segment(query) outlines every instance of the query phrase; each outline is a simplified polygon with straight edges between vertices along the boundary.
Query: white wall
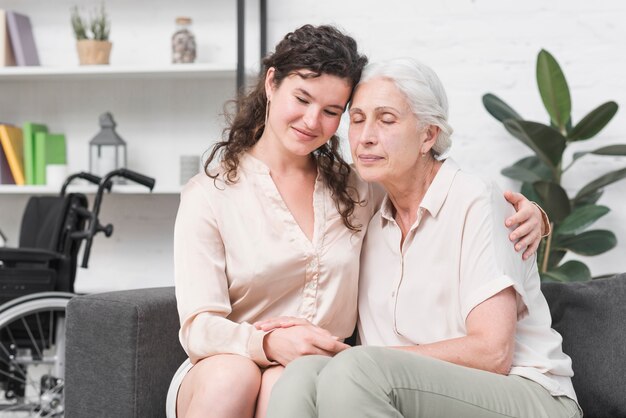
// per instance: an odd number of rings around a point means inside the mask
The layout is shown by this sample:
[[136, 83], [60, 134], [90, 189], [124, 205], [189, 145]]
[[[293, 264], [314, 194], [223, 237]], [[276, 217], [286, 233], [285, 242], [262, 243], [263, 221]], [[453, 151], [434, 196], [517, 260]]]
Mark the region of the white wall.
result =
[[[571, 146], [564, 160], [569, 162], [574, 151], [596, 149], [607, 144], [626, 143], [626, 34], [626, 3], [618, 1], [529, 1], [475, 0], [414, 1], [391, 0], [383, 2], [371, 0], [348, 1], [312, 0], [272, 0], [269, 4], [269, 43], [275, 44], [287, 32], [305, 23], [333, 23], [354, 36], [371, 61], [401, 56], [408, 56], [421, 60], [435, 69], [446, 87], [450, 103], [450, 120], [454, 129], [452, 155], [464, 168], [493, 178], [504, 188], [519, 189], [517, 184], [500, 175], [500, 170], [532, 152], [506, 132], [502, 125], [487, 113], [481, 102], [482, 95], [490, 91], [505, 100], [525, 118], [547, 123], [549, 119], [544, 109], [536, 86], [535, 73], [536, 55], [543, 48], [552, 53], [559, 62], [567, 78], [572, 94], [572, 117], [575, 123], [601, 103], [613, 100], [623, 107], [596, 139]], [[618, 238], [618, 247], [600, 256], [579, 258], [589, 265], [594, 275], [626, 271], [626, 263], [622, 257], [626, 252], [626, 180], [607, 187], [600, 202], [613, 210], [593, 227], [613, 230]], [[564, 186], [571, 193], [604, 173], [626, 167], [626, 157], [584, 157], [564, 177]]]
[[[601, 103], [612, 99], [626, 107], [626, 56], [624, 52], [626, 3], [614, 0], [597, 2], [528, 0], [523, 2], [497, 0], [389, 1], [272, 0], [268, 2], [268, 44], [270, 49], [289, 31], [305, 23], [332, 23], [351, 33], [371, 60], [402, 56], [412, 56], [429, 64], [437, 71], [447, 88], [451, 107], [451, 121], [455, 131], [452, 155], [465, 168], [494, 178], [504, 187], [518, 188], [499, 174], [500, 169], [531, 153], [484, 110], [480, 99], [485, 92], [492, 92], [504, 99], [526, 118], [546, 122], [547, 118], [537, 91], [534, 76], [536, 55], [542, 47], [552, 52], [563, 67], [572, 91], [574, 122]], [[115, 224], [116, 231], [110, 240], [98, 235], [95, 241], [89, 270], [80, 270], [76, 288], [84, 292], [172, 284], [171, 238], [178, 197], [174, 195], [148, 196], [107, 196], [103, 204], [102, 219]], [[235, 62], [235, 1], [188, 0], [175, 3], [161, 0], [155, 2], [110, 0], [106, 2], [113, 20], [112, 39], [114, 43], [112, 65], [133, 65], [165, 62], [170, 58], [167, 46], [175, 15], [192, 15], [199, 44], [199, 62]], [[35, 33], [44, 65], [63, 65], [76, 62], [71, 33], [65, 19], [72, 1], [64, 0], [52, 6], [41, 0], [3, 0], [1, 7], [26, 12], [36, 22]], [[615, 231], [620, 241], [619, 247], [601, 256], [585, 259], [595, 275], [626, 270], [626, 265], [620, 257], [626, 247], [626, 212], [622, 210], [626, 188], [626, 181], [609, 187], [600, 202], [613, 209], [597, 226]], [[588, 181], [608, 171], [626, 166], [626, 159], [585, 157], [565, 180], [568, 189], [575, 190]], [[26, 198], [22, 196], [0, 196], [0, 226], [15, 244], [17, 237], [17, 224]], [[626, 114], [621, 110], [596, 141], [581, 144], [576, 149], [591, 149], [611, 143], [626, 143]], [[254, 60], [258, 42], [255, 1], [248, 0], [247, 60]], [[207, 146], [219, 135], [218, 113], [223, 99], [218, 103], [197, 100], [211, 121], [210, 132], [206, 132]], [[1, 101], [0, 120], [6, 115], [17, 116]], [[125, 120], [126, 130], [145, 120]], [[230, 87], [220, 86], [218, 97], [223, 97]], [[87, 122], [79, 122], [80, 127], [87, 135]], [[95, 1], [80, 1], [85, 6], [100, 4]], [[135, 151], [149, 154], [148, 145]], [[173, 164], [160, 152], [164, 164]], [[82, 118], [87, 111], [81, 110], [75, 118]], [[122, 110], [133, 106], [121, 103]]]

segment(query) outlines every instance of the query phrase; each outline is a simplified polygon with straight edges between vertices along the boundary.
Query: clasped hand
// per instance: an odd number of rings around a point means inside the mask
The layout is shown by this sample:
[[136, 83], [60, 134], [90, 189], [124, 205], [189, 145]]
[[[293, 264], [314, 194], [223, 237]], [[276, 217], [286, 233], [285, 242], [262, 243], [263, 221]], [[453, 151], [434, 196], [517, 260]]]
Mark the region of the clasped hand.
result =
[[301, 356], [314, 354], [328, 356], [332, 356], [350, 347], [328, 331], [312, 324], [304, 319], [292, 317], [278, 317], [254, 323], [257, 329], [270, 332], [265, 336], [263, 346], [266, 355], [269, 360], [277, 362], [284, 366]]

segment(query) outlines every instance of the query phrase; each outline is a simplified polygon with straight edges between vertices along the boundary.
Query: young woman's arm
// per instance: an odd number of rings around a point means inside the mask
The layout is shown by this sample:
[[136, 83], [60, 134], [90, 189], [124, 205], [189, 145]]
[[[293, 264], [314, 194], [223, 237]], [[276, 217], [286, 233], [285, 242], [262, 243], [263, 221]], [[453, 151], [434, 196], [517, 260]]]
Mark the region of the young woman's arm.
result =
[[202, 184], [192, 179], [182, 192], [174, 230], [174, 266], [177, 306], [181, 322], [180, 342], [194, 364], [201, 359], [218, 354], [235, 354], [250, 358], [261, 367], [271, 364], [263, 352], [263, 341], [265, 333], [246, 323], [239, 323], [226, 319], [232, 310], [230, 301], [226, 268], [224, 244], [218, 227], [219, 223], [207, 192]]
[[520, 193], [515, 193], [507, 190], [504, 195], [507, 201], [515, 207], [516, 213], [505, 220], [505, 227], [517, 225], [516, 229], [509, 235], [509, 239], [515, 243], [515, 248], [518, 252], [524, 250], [522, 257], [526, 260], [535, 253], [540, 243], [543, 236], [549, 235], [550, 231], [550, 223], [548, 218], [544, 211], [536, 204], [530, 201]]

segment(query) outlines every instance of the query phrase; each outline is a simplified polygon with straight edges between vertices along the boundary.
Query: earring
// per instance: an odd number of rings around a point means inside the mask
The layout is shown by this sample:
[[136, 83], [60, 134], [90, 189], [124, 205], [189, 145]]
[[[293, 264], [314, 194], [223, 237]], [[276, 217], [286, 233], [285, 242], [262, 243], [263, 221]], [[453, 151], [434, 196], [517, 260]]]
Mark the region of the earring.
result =
[[268, 120], [269, 115], [269, 111], [270, 103], [269, 97], [267, 98], [266, 107], [266, 111], [264, 124], [266, 125]]

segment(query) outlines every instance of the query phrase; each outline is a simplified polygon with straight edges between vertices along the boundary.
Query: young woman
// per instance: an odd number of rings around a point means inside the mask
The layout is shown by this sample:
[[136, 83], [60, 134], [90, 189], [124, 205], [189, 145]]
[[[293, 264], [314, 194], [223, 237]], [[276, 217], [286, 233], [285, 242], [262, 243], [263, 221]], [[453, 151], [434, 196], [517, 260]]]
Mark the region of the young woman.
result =
[[[215, 417], [264, 417], [270, 389], [285, 365], [300, 356], [314, 354], [332, 356], [348, 347], [341, 341], [352, 334], [356, 323], [359, 265], [359, 256], [366, 227], [381, 198], [373, 186], [360, 180], [340, 155], [336, 130], [367, 59], [357, 52], [355, 41], [332, 27], [306, 25], [287, 35], [264, 61], [263, 76], [253, 91], [242, 99], [226, 139], [215, 146], [205, 166], [206, 172], [193, 178], [183, 191], [175, 229], [175, 274], [177, 301], [181, 323], [180, 340], [189, 357], [173, 378], [168, 397], [168, 416], [190, 417], [211, 415]], [[519, 225], [517, 245], [526, 249], [525, 257], [536, 249], [541, 221], [540, 212], [526, 200], [514, 195], [520, 211], [509, 221]], [[266, 332], [253, 327], [254, 322], [278, 316], [295, 316], [308, 321], [309, 325]]]

